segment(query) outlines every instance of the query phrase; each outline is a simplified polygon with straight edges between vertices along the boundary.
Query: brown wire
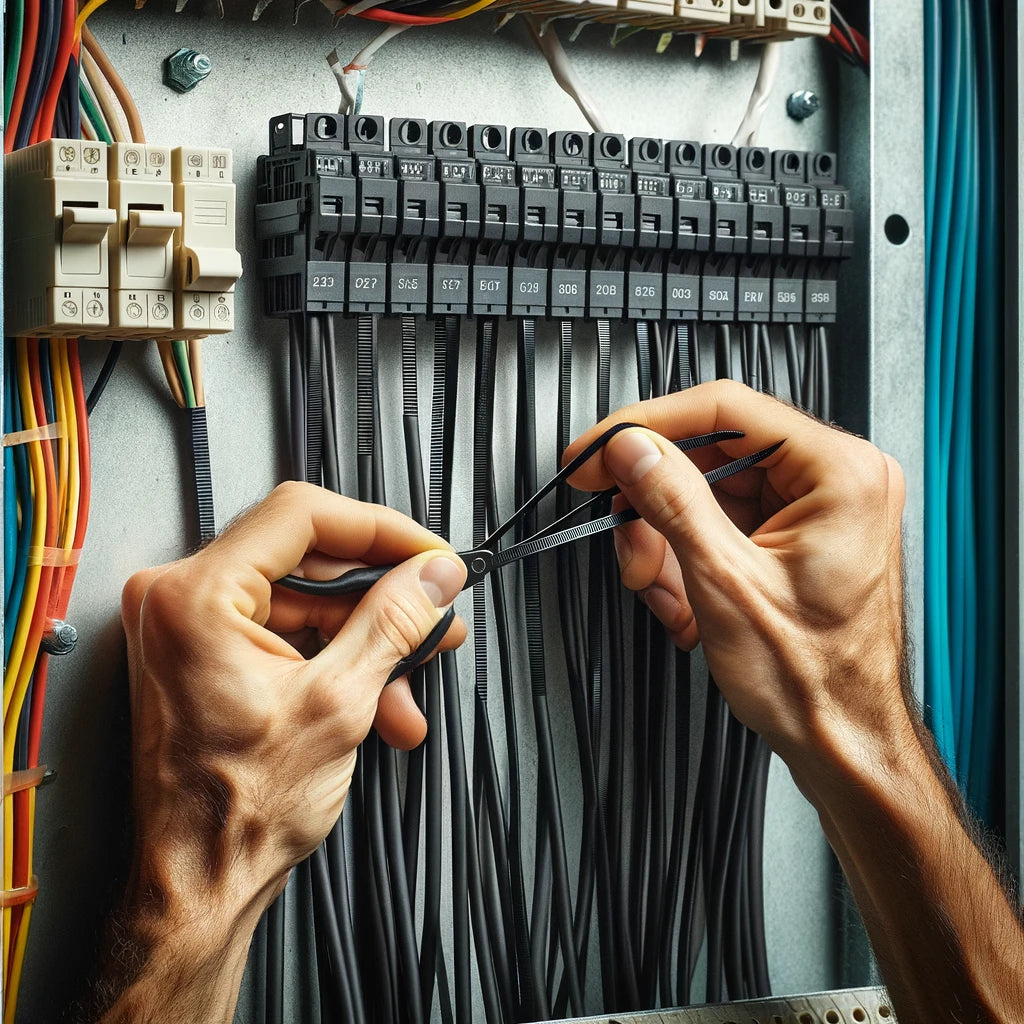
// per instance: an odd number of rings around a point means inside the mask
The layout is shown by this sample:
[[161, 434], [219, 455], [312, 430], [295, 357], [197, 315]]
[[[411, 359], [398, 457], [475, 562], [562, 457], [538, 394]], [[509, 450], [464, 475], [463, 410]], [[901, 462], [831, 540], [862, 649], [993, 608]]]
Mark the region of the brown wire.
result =
[[194, 338], [187, 341], [188, 360], [192, 376], [194, 392], [197, 406], [205, 406], [205, 392], [202, 365], [202, 339]]
[[82, 39], [87, 51], [96, 62], [102, 74], [106, 78], [122, 106], [128, 121], [132, 142], [145, 143], [145, 136], [140, 116], [136, 104], [113, 65], [89, 28], [86, 24], [82, 30]]
[[173, 397], [177, 404], [184, 409], [187, 405], [182, 384], [173, 357], [170, 339], [157, 339], [157, 345], [164, 372]]
[[86, 81], [92, 89], [99, 107], [108, 125], [111, 135], [115, 142], [127, 141], [127, 134], [130, 130], [125, 113], [117, 97], [96, 61], [88, 51], [83, 48], [81, 56], [82, 66]]

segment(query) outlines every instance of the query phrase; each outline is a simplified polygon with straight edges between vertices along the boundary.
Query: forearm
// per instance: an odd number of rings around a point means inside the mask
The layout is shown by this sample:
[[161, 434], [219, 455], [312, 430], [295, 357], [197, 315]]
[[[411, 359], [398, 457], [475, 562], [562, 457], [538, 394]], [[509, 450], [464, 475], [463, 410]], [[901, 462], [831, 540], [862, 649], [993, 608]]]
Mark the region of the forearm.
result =
[[908, 1021], [943, 1020], [968, 1022], [1018, 1020], [1024, 1010], [1024, 932], [997, 875], [966, 831], [957, 805], [939, 777], [929, 751], [914, 732], [909, 719], [897, 727], [853, 737], [828, 748], [817, 770], [799, 762], [794, 774], [818, 810], [826, 834], [839, 859], [860, 908], [899, 1017]]
[[214, 891], [198, 878], [188, 892], [133, 883], [124, 908], [112, 921], [109, 954], [95, 994], [93, 1019], [102, 1024], [154, 1024], [171, 1021], [188, 1021], [192, 1024], [231, 1024], [252, 936], [268, 894], [257, 899], [240, 901], [227, 893]]

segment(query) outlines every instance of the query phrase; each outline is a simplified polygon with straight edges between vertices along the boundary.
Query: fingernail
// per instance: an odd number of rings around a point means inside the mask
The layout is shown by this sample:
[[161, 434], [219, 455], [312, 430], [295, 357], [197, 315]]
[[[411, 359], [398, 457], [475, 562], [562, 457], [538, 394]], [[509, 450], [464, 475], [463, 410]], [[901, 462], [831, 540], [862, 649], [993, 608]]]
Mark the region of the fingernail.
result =
[[665, 625], [669, 627], [675, 622], [678, 616], [680, 606], [678, 600], [668, 591], [658, 586], [652, 586], [642, 593], [644, 602], [652, 613]]
[[421, 586], [431, 603], [440, 608], [451, 604], [462, 589], [466, 576], [465, 566], [461, 562], [447, 556], [436, 556], [427, 561], [421, 569], [419, 577]]
[[624, 569], [632, 559], [633, 555], [633, 549], [631, 543], [628, 538], [622, 530], [618, 529], [613, 532], [613, 542], [620, 568]]
[[604, 451], [604, 461], [607, 468], [618, 481], [627, 485], [636, 484], [662, 457], [662, 453], [646, 433], [639, 430], [627, 430], [609, 440]]

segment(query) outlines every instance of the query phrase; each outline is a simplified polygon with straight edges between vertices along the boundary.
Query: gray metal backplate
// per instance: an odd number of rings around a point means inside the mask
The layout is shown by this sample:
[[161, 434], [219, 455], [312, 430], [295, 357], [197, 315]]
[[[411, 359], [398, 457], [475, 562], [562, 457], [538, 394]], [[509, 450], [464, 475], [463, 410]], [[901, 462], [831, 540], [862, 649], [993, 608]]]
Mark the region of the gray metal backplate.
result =
[[[54, 1021], [94, 961], [105, 903], [116, 896], [114, 874], [127, 829], [127, 707], [118, 606], [121, 585], [132, 571], [182, 556], [191, 538], [184, 424], [169, 400], [153, 345], [131, 343], [93, 419], [93, 503], [89, 534], [70, 611], [81, 637], [74, 655], [53, 665], [42, 757], [59, 775], [38, 797], [36, 857], [40, 886], [21, 998], [21, 1022]], [[289, 0], [277, 0], [260, 23], [251, 24], [247, 2], [218, 21], [213, 0], [195, 0], [177, 17], [169, 0], [151, 0], [139, 13], [117, 0], [96, 13], [90, 23], [135, 96], [152, 141], [232, 146], [238, 187], [239, 241], [246, 273], [237, 290], [237, 330], [230, 336], [207, 341], [205, 362], [214, 476], [219, 524], [267, 493], [282, 476], [287, 447], [285, 329], [260, 315], [251, 228], [255, 160], [265, 150], [268, 118], [277, 113], [336, 109], [339, 95], [323, 57], [338, 43], [352, 56], [378, 29], [349, 19], [336, 31], [319, 4], [307, 4], [293, 29]], [[919, 3], [881, 6], [874, 25], [876, 80], [894, 86], [904, 125], [900, 138], [872, 130], [866, 80], [843, 83], [844, 108], [838, 107], [833, 58], [814, 40], [790, 43], [759, 141], [774, 148], [836, 149], [839, 124], [844, 128], [841, 174], [858, 192], [863, 259], [843, 277], [841, 292], [848, 294], [843, 329], [835, 334], [844, 388], [838, 402], [840, 419], [853, 429], [869, 429], [907, 464], [911, 495], [909, 519], [911, 594], [920, 594], [920, 391], [921, 373], [920, 216], [909, 189], [918, 182], [915, 116]], [[458, 26], [406, 32], [381, 51], [368, 75], [366, 112], [564, 128], [586, 128], [574, 104], [558, 89], [522, 27], [515, 23], [494, 35], [492, 18], [482, 17]], [[757, 71], [757, 49], [745, 47], [732, 63], [725, 45], [714, 45], [697, 61], [687, 38], [677, 38], [664, 56], [654, 54], [654, 35], [638, 36], [611, 50], [606, 29], [589, 26], [568, 52], [613, 128], [628, 134], [729, 142], [742, 115]], [[765, 864], [771, 974], [775, 992], [818, 991], [839, 984], [838, 904], [833, 863], [814, 814], [778, 762], [771, 775]], [[162, 59], [184, 45], [210, 55], [214, 72], [190, 94], [176, 95], [161, 84]], [[288, 980], [295, 1019], [308, 1019], [310, 938], [296, 929], [290, 946], [297, 972]], [[398, 402], [395, 336], [385, 329], [381, 339], [383, 418]], [[801, 125], [786, 119], [784, 99], [795, 88], [812, 88], [822, 97], [822, 112]], [[909, 217], [913, 239], [898, 254], [886, 250], [879, 219], [889, 207]], [[552, 334], [541, 332], [538, 351], [539, 411], [554, 409], [543, 390], [553, 381]], [[403, 504], [398, 430], [385, 424], [393, 499]], [[557, 749], [575, 750], [567, 701], [553, 695]], [[620, 330], [616, 399], [627, 402], [636, 395], [624, 384], [632, 343]], [[499, 418], [511, 416], [514, 381], [509, 360], [499, 366]], [[593, 393], [583, 390], [573, 420], [580, 429], [592, 421]], [[872, 137], [876, 146], [904, 156], [900, 175], [868, 149]], [[85, 343], [86, 375], [91, 379], [104, 352]], [[250, 984], [240, 1000], [238, 1020], [255, 1020]], [[469, 443], [455, 467], [456, 483], [469, 481]], [[554, 452], [553, 412], [540, 431], [540, 443]], [[472, 391], [471, 359], [461, 382], [463, 396]], [[289, 902], [289, 917], [299, 920], [300, 894]], [[533, 790], [528, 758], [524, 758], [524, 791]], [[350, 415], [351, 395], [342, 393], [341, 415]]]

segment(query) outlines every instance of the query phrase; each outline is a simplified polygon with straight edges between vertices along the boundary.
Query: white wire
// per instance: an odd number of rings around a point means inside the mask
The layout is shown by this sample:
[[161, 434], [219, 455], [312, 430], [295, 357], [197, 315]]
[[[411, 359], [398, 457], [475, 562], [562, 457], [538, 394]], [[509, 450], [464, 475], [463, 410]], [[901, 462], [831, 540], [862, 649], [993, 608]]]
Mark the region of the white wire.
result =
[[742, 121], [732, 141], [733, 146], [748, 146], [753, 145], [764, 118], [781, 63], [782, 43], [776, 42], [764, 43], [757, 77]]
[[393, 38], [411, 26], [402, 24], [389, 26], [368, 43], [347, 65], [342, 65], [342, 58], [339, 52], [340, 44], [327, 57], [328, 64], [338, 83], [342, 98], [339, 107], [339, 114], [357, 114], [360, 110], [366, 69], [373, 60], [377, 51]]
[[556, 82], [575, 102], [593, 130], [603, 132], [609, 130], [607, 122], [597, 109], [570, 61], [553, 27], [549, 26], [545, 31], [537, 18], [530, 16], [527, 21], [537, 47], [546, 59]]

